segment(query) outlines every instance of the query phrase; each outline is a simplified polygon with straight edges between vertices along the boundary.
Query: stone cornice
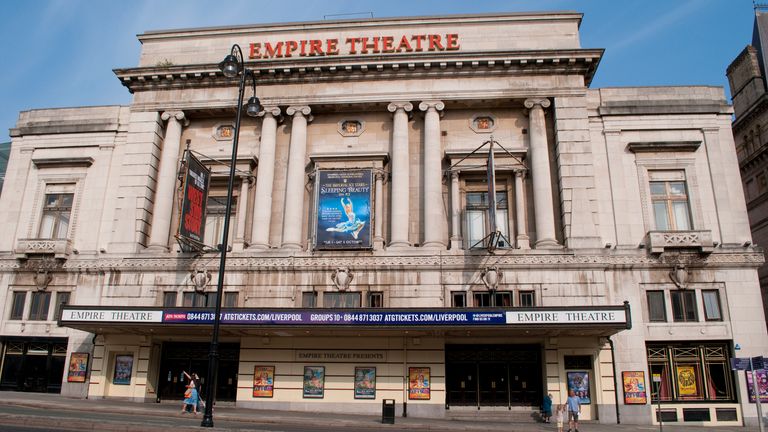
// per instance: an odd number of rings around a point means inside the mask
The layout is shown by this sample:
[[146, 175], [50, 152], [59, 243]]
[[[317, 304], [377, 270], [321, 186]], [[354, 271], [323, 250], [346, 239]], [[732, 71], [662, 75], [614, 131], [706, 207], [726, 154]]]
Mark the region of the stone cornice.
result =
[[[427, 254], [374, 255], [282, 256], [229, 256], [227, 264], [227, 271], [279, 271], [287, 269], [314, 270], [325, 270], [342, 266], [360, 270], [383, 271], [403, 271], [441, 268], [445, 271], [459, 271], [492, 265], [505, 269], [549, 269], [554, 268], [568, 270], [591, 269], [609, 269], [664, 268], [678, 264], [684, 264], [694, 268], [721, 267], [739, 267], [756, 268], [764, 264], [764, 255], [759, 250], [749, 251], [718, 252], [707, 254], [664, 253], [657, 256], [641, 254], [602, 254], [580, 255], [564, 253], [515, 253], [494, 255], [480, 254], [443, 255]], [[181, 272], [196, 268], [200, 263], [209, 262], [209, 258], [179, 258], [175, 256], [161, 257], [150, 257], [141, 256], [124, 258], [69, 259], [59, 268], [64, 271], [126, 271], [130, 272], [155, 271]], [[13, 259], [0, 259], [0, 272], [29, 270], [25, 262]]]
[[[499, 74], [580, 74], [585, 76], [586, 84], [590, 84], [603, 53], [603, 49], [571, 49], [569, 50], [474, 52], [463, 53], [447, 52], [416, 54], [390, 54], [383, 56], [314, 57], [310, 59], [292, 59], [261, 60], [257, 62], [246, 62], [246, 66], [256, 74], [259, 85], [291, 83], [302, 83], [333, 82], [353, 78], [359, 79], [425, 78], [449, 75], [460, 76]], [[120, 80], [131, 92], [200, 87], [222, 87], [235, 86], [237, 82], [223, 76], [217, 64], [199, 64], [197, 65], [129, 68], [112, 70]]]

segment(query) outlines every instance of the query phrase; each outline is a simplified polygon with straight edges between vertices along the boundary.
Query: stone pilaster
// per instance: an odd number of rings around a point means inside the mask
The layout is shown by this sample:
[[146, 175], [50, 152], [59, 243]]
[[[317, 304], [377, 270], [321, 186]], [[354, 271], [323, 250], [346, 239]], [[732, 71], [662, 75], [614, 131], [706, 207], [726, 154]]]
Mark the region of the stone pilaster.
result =
[[384, 172], [380, 171], [375, 173], [375, 207], [374, 222], [375, 220], [374, 231], [373, 246], [375, 250], [380, 250], [384, 248], [383, 225], [383, 181], [385, 176]]
[[425, 112], [424, 119], [424, 182], [423, 213], [424, 239], [423, 247], [446, 248], [446, 243], [444, 238], [445, 226], [445, 219], [442, 195], [442, 152], [440, 130], [440, 113], [444, 108], [444, 103], [440, 101], [424, 101], [419, 104], [419, 109]]
[[241, 181], [240, 190], [237, 202], [236, 213], [236, 227], [233, 245], [233, 251], [242, 251], [245, 246], [245, 229], [247, 212], [249, 204], [248, 199], [248, 193], [250, 182], [250, 177], [244, 175], [239, 177]]
[[452, 171], [450, 176], [451, 182], [451, 225], [450, 248], [453, 250], [457, 250], [461, 247], [460, 224], [461, 209], [459, 181], [459, 171]]
[[285, 197], [285, 209], [283, 230], [282, 247], [289, 249], [302, 249], [302, 229], [304, 225], [304, 194], [307, 135], [307, 125], [310, 120], [311, 107], [307, 106], [292, 106], [287, 108], [286, 113], [292, 117], [292, 122]]
[[258, 172], [254, 201], [253, 219], [249, 249], [269, 249], [269, 240], [272, 209], [276, 142], [277, 120], [281, 112], [279, 107], [266, 107], [258, 114], [263, 117], [261, 129], [261, 138], [259, 151]]
[[515, 218], [517, 231], [516, 246], [519, 249], [530, 249], [529, 237], [527, 233], [526, 208], [525, 189], [525, 185], [524, 181], [525, 177], [525, 170], [519, 170], [514, 172], [515, 190], [515, 208], [516, 216]]
[[409, 148], [408, 125], [408, 112], [412, 111], [413, 105], [409, 102], [393, 102], [388, 105], [388, 111], [393, 113], [392, 153], [391, 172], [391, 185], [390, 240], [389, 247], [405, 247], [410, 246], [409, 235], [410, 205], [409, 207], [410, 193]]

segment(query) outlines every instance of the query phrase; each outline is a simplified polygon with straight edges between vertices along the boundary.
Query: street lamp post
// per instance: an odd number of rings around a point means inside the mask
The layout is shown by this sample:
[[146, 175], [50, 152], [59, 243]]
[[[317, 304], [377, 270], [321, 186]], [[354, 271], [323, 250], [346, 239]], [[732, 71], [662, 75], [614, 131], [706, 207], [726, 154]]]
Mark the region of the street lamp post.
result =
[[[220, 263], [219, 267], [213, 328], [212, 336], [209, 351], [209, 359], [206, 380], [206, 401], [204, 415], [200, 427], [214, 427], [212, 414], [215, 397], [216, 377], [219, 357], [218, 346], [221, 307], [225, 274], [230, 216], [232, 204], [233, 187], [237, 158], [239, 136], [242, 112], [244, 107], [248, 116], [256, 116], [261, 110], [260, 102], [255, 93], [255, 77], [251, 71], [245, 68], [242, 50], [236, 43], [231, 49], [231, 53], [218, 65], [227, 78], [234, 78], [240, 75], [239, 92], [238, 96], [236, 120], [232, 147], [232, 151], [222, 237], [220, 247]], [[243, 105], [244, 92], [246, 80], [250, 76], [252, 80], [254, 93], [245, 107]]]

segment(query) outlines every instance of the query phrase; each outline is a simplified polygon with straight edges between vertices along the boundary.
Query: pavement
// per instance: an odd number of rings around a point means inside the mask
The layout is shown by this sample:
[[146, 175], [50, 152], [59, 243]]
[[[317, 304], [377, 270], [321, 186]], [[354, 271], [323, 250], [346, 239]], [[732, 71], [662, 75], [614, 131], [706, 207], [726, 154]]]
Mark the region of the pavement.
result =
[[[180, 413], [180, 403], [148, 403], [119, 400], [91, 400], [71, 398], [53, 394], [10, 392], [0, 392], [0, 430], [147, 432], [173, 432], [204, 429], [199, 426], [203, 415], [184, 414]], [[435, 419], [408, 417], [395, 417], [395, 425], [381, 424], [381, 416], [253, 409], [217, 405], [213, 415], [215, 427], [203, 430], [222, 431], [281, 431], [292, 432], [311, 431], [315, 432], [332, 431], [407, 431], [552, 432], [557, 430], [554, 424], [512, 422], [498, 418], [450, 419]], [[651, 432], [659, 430], [658, 426], [646, 425], [623, 425], [582, 422], [580, 432], [637, 431]], [[705, 429], [697, 426], [663, 425], [664, 432], [691, 432]], [[757, 431], [758, 427], [710, 427], [707, 431], [731, 431], [748, 432]]]

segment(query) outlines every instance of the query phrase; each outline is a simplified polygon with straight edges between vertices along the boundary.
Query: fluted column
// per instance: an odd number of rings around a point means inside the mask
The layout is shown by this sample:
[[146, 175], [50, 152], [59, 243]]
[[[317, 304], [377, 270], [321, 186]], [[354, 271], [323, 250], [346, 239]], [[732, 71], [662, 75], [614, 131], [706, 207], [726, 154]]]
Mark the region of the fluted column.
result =
[[157, 185], [154, 197], [152, 223], [151, 227], [149, 249], [157, 251], [167, 251], [169, 242], [172, 208], [177, 177], [177, 169], [181, 142], [182, 122], [185, 118], [185, 114], [181, 111], [165, 111], [160, 118], [168, 122], [166, 128], [161, 157], [158, 170]]
[[525, 107], [529, 109], [529, 141], [530, 168], [532, 179], [536, 234], [536, 248], [546, 248], [559, 247], [555, 236], [554, 219], [554, 212], [549, 155], [547, 142], [544, 109], [550, 107], [550, 101], [544, 97], [540, 99], [527, 99], [524, 103]]
[[240, 176], [241, 183], [238, 198], [236, 205], [236, 230], [233, 243], [233, 251], [242, 251], [245, 246], [245, 232], [246, 218], [248, 206], [248, 191], [250, 183], [250, 177], [245, 175]]
[[306, 160], [307, 128], [308, 120], [311, 110], [309, 106], [292, 106], [287, 108], [286, 113], [292, 117], [292, 122], [288, 163], [285, 200], [285, 210], [283, 224], [283, 230], [282, 247], [289, 249], [302, 249], [302, 234], [304, 210], [305, 158]]
[[423, 247], [433, 247], [442, 248], [446, 246], [443, 236], [445, 219], [442, 195], [442, 166], [441, 162], [442, 154], [440, 131], [440, 113], [444, 108], [444, 103], [440, 101], [424, 101], [419, 104], [419, 110], [425, 111], [424, 122], [424, 190], [423, 204], [424, 228], [424, 240]]
[[519, 249], [530, 249], [529, 236], [527, 235], [526, 220], [526, 205], [524, 181], [526, 171], [520, 170], [514, 172], [515, 190], [515, 203], [517, 235], [516, 240], [516, 247]]
[[409, 206], [410, 194], [410, 186], [408, 120], [408, 113], [414, 108], [410, 102], [393, 102], [388, 105], [388, 111], [393, 113], [392, 155], [391, 170], [391, 185], [390, 238], [389, 247], [405, 247], [410, 246], [409, 237], [409, 222], [410, 210]]
[[451, 205], [452, 211], [451, 218], [452, 226], [450, 240], [450, 249], [459, 249], [461, 240], [460, 235], [460, 218], [461, 208], [459, 182], [459, 171], [451, 171]]
[[249, 249], [269, 249], [269, 240], [272, 209], [276, 141], [277, 119], [281, 112], [279, 107], [266, 107], [258, 115], [263, 116], [260, 142], [258, 172], [254, 201], [253, 221]]
[[379, 250], [383, 249], [384, 242], [383, 231], [383, 182], [385, 175], [385, 173], [381, 171], [375, 172], [375, 208], [374, 242], [373, 246], [375, 250]]

